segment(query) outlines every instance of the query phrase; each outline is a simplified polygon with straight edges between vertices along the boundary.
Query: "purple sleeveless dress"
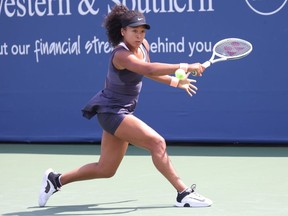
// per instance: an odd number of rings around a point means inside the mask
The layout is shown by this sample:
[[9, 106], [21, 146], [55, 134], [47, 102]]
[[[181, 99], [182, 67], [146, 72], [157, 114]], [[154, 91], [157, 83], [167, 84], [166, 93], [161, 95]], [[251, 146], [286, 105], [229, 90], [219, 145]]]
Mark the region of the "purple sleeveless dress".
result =
[[[142, 85], [143, 74], [141, 75], [126, 69], [122, 70], [119, 70], [115, 68], [112, 62], [114, 56], [117, 51], [123, 49], [128, 49], [124, 44], [116, 48], [112, 51], [109, 63], [108, 73], [106, 77], [104, 89], [100, 91], [93, 97], [89, 101], [82, 111], [84, 117], [90, 119], [97, 114], [99, 119], [100, 114], [104, 114], [105, 118], [100, 123], [103, 128], [104, 129], [113, 134], [121, 122], [124, 118], [123, 115], [129, 114], [133, 113], [137, 104]], [[143, 44], [140, 47], [144, 55], [144, 60], [147, 61], [148, 57], [148, 53]], [[112, 118], [116, 118], [120, 117], [120, 120], [117, 121], [115, 119], [110, 121], [106, 118], [109, 113]], [[115, 124], [115, 120], [117, 124], [115, 129], [115, 125], [107, 125], [107, 124]], [[110, 127], [114, 128], [111, 132], [108, 128]], [[105, 123], [106, 124], [105, 128], [103, 127]]]

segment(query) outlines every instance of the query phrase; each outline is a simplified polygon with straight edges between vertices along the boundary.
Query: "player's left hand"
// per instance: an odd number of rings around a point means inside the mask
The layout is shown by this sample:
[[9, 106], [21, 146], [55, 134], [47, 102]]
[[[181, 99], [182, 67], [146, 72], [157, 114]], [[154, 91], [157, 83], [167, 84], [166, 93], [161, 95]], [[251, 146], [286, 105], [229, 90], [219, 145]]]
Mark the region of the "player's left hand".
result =
[[196, 83], [196, 80], [192, 79], [190, 79], [187, 77], [186, 79], [180, 80], [179, 79], [178, 88], [184, 89], [187, 92], [189, 96], [194, 96], [192, 95], [197, 93], [195, 92], [199, 89], [193, 84], [191, 83]]

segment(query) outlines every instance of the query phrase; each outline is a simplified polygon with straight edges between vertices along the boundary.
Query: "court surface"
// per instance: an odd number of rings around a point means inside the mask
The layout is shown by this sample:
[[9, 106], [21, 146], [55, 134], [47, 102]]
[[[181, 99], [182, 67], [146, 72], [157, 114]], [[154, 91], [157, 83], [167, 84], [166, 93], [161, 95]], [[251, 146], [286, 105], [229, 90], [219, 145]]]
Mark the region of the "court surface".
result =
[[110, 179], [93, 180], [74, 183], [63, 187], [61, 191], [53, 195], [44, 208], [40, 208], [36, 205], [43, 174], [47, 168], [52, 168], [56, 171], [61, 172], [68, 171], [84, 164], [99, 160], [100, 146], [95, 144], [91, 145], [81, 144], [75, 145], [59, 144], [55, 145], [21, 144], [0, 144], [0, 168], [1, 172], [0, 185], [0, 215], [7, 216], [46, 216], [61, 215], [70, 216], [85, 215], [89, 216], [93, 215], [162, 216], [166, 215], [221, 216], [288, 216], [288, 147], [258, 147], [212, 146], [168, 146], [168, 150], [171, 160], [179, 174], [186, 184], [197, 184], [197, 191], [214, 201], [213, 207], [204, 208], [177, 208], [173, 206], [176, 198], [176, 192], [164, 178], [156, 171], [148, 154], [145, 150], [130, 146], [116, 176]]

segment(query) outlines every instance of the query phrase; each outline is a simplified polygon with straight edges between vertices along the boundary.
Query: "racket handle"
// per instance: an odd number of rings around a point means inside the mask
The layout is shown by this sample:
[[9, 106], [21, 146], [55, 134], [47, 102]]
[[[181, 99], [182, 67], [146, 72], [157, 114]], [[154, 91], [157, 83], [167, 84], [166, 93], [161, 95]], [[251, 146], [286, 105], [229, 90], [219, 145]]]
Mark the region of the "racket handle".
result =
[[209, 68], [207, 67], [211, 66], [211, 62], [209, 61], [207, 61], [203, 63], [202, 66], [206, 68]]
[[[211, 66], [209, 65], [213, 64], [209, 61], [207, 61], [203, 63], [202, 66], [206, 68], [209, 67]], [[197, 72], [196, 71], [192, 71], [191, 74], [193, 76], [197, 76]]]
[[189, 73], [193, 76], [197, 76], [197, 72], [195, 71], [193, 71]]
[[[202, 65], [202, 66], [206, 68], [209, 68], [207, 67], [211, 66], [212, 63], [209, 61], [204, 62]], [[193, 76], [197, 76], [197, 72], [196, 71], [192, 71], [191, 74]]]

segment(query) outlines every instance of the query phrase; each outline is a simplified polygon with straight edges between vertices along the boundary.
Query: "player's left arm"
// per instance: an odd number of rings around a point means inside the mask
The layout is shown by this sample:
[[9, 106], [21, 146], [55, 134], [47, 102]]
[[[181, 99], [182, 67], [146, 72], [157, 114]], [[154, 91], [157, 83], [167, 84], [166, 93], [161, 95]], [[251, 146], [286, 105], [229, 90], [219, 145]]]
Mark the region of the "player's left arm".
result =
[[171, 82], [172, 76], [166, 75], [162, 75], [164, 76], [145, 76], [148, 78], [155, 81], [165, 84], [169, 85]]
[[[177, 87], [180, 88], [184, 90], [188, 93], [189, 96], [194, 96], [192, 95], [197, 93], [195, 92], [199, 89], [193, 84], [196, 83], [196, 80], [192, 79], [189, 79], [187, 76], [187, 78], [182, 80], [178, 80], [178, 84], [175, 86], [173, 87]], [[172, 76], [166, 75], [164, 76], [146, 76], [146, 77], [158, 82], [163, 83], [169, 85], [171, 85], [172, 79], [173, 79]], [[175, 80], [175, 77], [174, 78]]]
[[[168, 75], [165, 75], [161, 76], [145, 76], [148, 78], [161, 83], [169, 85], [171, 82], [172, 77]], [[147, 52], [148, 62], [151, 62], [149, 53], [150, 49], [150, 46], [147, 40], [145, 38], [143, 41], [143, 44]]]
[[[179, 80], [175, 77], [168, 75], [165, 75], [161, 76], [145, 76], [148, 78], [161, 83], [176, 87], [183, 89], [191, 96], [194, 94], [196, 94], [197, 87], [191, 83], [193, 83], [197, 82], [195, 81], [197, 80], [189, 79], [187, 75], [187, 78], [183, 80]], [[147, 50], [148, 60], [150, 62], [149, 50], [150, 48], [148, 41], [145, 39], [144, 38], [143, 43], [146, 50]]]

